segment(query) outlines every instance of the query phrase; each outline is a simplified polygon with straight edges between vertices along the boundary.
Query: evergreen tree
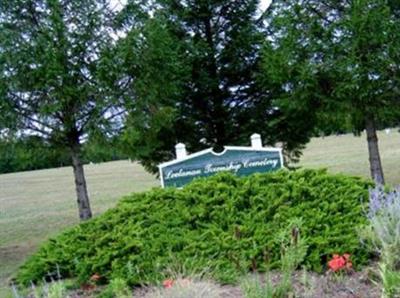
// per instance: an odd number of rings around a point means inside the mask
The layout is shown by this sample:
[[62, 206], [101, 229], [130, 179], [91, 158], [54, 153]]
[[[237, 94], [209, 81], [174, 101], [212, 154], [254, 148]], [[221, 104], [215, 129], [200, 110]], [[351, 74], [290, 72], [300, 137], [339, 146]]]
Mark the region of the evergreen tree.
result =
[[106, 131], [110, 134], [121, 125], [120, 117], [124, 112], [121, 99], [124, 82], [113, 76], [113, 70], [119, 66], [111, 50], [115, 42], [111, 28], [113, 17], [108, 0], [2, 0], [0, 4], [0, 91], [2, 114], [2, 123], [6, 122], [8, 127], [12, 126], [21, 133], [37, 135], [58, 148], [68, 149], [73, 167], [80, 218], [84, 220], [92, 216], [82, 162], [82, 141], [97, 130]]
[[316, 123], [322, 131], [340, 130], [345, 127], [349, 127], [358, 134], [365, 129], [368, 143], [371, 177], [381, 184], [385, 182], [378, 147], [377, 128], [397, 122], [400, 113], [399, 90], [399, 56], [400, 36], [397, 2], [388, 2], [383, 0], [321, 1], [274, 1], [269, 14], [271, 39], [264, 49], [264, 77], [275, 82], [285, 91], [278, 101], [280, 105], [299, 108], [307, 106], [315, 110]]
[[129, 77], [134, 78], [132, 88], [135, 92], [136, 104], [130, 111], [130, 116], [127, 123], [125, 137], [128, 149], [132, 153], [132, 157], [141, 161], [149, 170], [156, 171], [156, 164], [174, 158], [174, 145], [180, 142], [185, 143], [189, 152], [193, 152], [209, 147], [221, 150], [224, 145], [248, 145], [249, 136], [255, 132], [261, 133], [265, 143], [272, 145], [283, 141], [289, 150], [293, 150], [308, 141], [309, 130], [304, 128], [298, 136], [293, 129], [296, 125], [287, 125], [283, 120], [283, 115], [274, 106], [271, 87], [268, 82], [261, 85], [257, 78], [260, 60], [260, 51], [266, 37], [263, 16], [259, 10], [257, 0], [224, 1], [218, 0], [194, 0], [190, 1], [158, 0], [153, 3], [151, 13], [140, 32], [136, 30], [128, 30], [127, 36], [120, 44], [120, 50], [126, 62], [124, 71]]

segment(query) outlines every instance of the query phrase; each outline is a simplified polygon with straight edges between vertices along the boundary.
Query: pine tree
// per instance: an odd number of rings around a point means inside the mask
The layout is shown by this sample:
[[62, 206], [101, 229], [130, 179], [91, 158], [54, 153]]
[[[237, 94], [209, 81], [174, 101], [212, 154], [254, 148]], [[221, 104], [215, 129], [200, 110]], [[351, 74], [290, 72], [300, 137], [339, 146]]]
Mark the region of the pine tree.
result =
[[284, 93], [278, 101], [281, 106], [298, 107], [308, 106], [316, 111], [316, 124], [322, 132], [349, 128], [359, 135], [365, 128], [368, 143], [371, 177], [381, 184], [385, 182], [378, 148], [377, 129], [386, 125], [392, 125], [397, 122], [400, 113], [399, 90], [399, 82], [397, 78], [400, 74], [398, 49], [400, 45], [398, 6], [394, 1], [390, 2], [379, 0], [323, 1], [294, 1], [275, 1], [270, 11], [270, 26], [271, 40], [264, 50], [265, 67], [263, 76], [282, 86]]
[[110, 134], [119, 127], [124, 111], [121, 98], [124, 83], [113, 76], [113, 69], [118, 68], [118, 61], [112, 53], [114, 41], [111, 29], [113, 14], [107, 1], [99, 0], [28, 0], [5, 0], [0, 2], [0, 90], [2, 114], [1, 118], [20, 133], [37, 135], [59, 148], [68, 149], [73, 167], [80, 218], [84, 220], [92, 216], [81, 156], [83, 140], [97, 130], [105, 131]]
[[[210, 147], [220, 150], [226, 145], [248, 145], [249, 136], [255, 132], [262, 133], [265, 143], [272, 145], [283, 140], [292, 150], [308, 141], [309, 131], [305, 128], [298, 138], [292, 130], [295, 125], [286, 125], [280, 112], [274, 108], [271, 86], [267, 83], [259, 83], [257, 75], [260, 63], [260, 52], [266, 37], [263, 14], [258, 9], [259, 1], [197, 0], [190, 1], [160, 0], [155, 2], [154, 8], [142, 30], [128, 30], [127, 36], [120, 44], [121, 53], [125, 53], [125, 73], [133, 79], [133, 88], [137, 104], [131, 109], [125, 136], [132, 157], [139, 160], [150, 170], [155, 171], [159, 162], [174, 158], [174, 145], [180, 142], [186, 143], [189, 153]], [[131, 55], [133, 49], [139, 50], [135, 55]]]

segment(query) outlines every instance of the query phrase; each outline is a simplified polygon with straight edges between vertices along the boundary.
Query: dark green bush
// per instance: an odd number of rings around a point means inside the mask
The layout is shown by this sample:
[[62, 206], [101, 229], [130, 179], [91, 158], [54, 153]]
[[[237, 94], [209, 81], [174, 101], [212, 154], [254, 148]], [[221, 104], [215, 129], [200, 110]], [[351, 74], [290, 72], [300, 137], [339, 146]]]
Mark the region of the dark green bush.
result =
[[370, 183], [357, 178], [340, 175], [331, 175], [322, 170], [289, 171], [283, 170], [278, 172], [241, 178], [228, 174], [222, 174], [206, 179], [196, 180], [183, 189], [156, 189], [124, 198], [117, 207], [92, 220], [79, 225], [48, 241], [20, 268], [17, 279], [21, 284], [39, 280], [55, 271], [57, 264], [64, 277], [76, 276], [85, 281], [94, 273], [100, 274], [105, 281], [121, 277], [133, 284], [151, 282], [160, 279], [164, 270], [174, 264], [181, 263], [193, 268], [206, 268], [219, 280], [228, 281], [244, 271], [278, 267], [280, 256], [280, 245], [277, 235], [295, 218], [302, 218], [302, 236], [306, 238], [308, 249], [305, 263], [310, 269], [321, 271], [333, 253], [351, 253], [355, 265], [365, 264], [368, 259], [368, 252], [360, 243], [356, 230], [365, 223], [362, 202], [366, 200]]

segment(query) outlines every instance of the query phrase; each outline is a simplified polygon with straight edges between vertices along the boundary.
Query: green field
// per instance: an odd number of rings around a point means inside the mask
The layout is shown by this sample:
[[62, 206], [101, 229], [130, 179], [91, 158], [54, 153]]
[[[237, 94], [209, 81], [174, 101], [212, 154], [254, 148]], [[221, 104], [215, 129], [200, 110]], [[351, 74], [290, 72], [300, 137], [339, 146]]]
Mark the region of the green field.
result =
[[[4, 297], [7, 280], [26, 256], [33, 252], [42, 241], [55, 234], [67, 226], [78, 223], [78, 216], [75, 195], [74, 182], [72, 174], [72, 168], [59, 168], [55, 169], [43, 170], [0, 175], [0, 286], [4, 289], [0, 291], [0, 297]], [[136, 191], [142, 191], [158, 185], [158, 181], [153, 177], [145, 172], [139, 164], [126, 161], [118, 161], [100, 164], [94, 164], [85, 166], [90, 197], [94, 215], [98, 214], [115, 205], [118, 199], [125, 194]]]
[[[5, 297], [7, 281], [21, 263], [42, 241], [55, 234], [67, 226], [78, 223], [74, 187], [71, 168], [59, 168], [55, 169], [0, 175], [0, 297]], [[125, 194], [136, 191], [142, 191], [158, 185], [158, 181], [152, 176], [146, 173], [140, 165], [126, 161], [119, 161], [85, 166], [92, 206], [95, 215], [115, 205], [118, 199]], [[357, 137], [349, 135], [313, 139], [307, 148], [301, 161], [301, 165], [307, 167], [326, 167], [332, 171], [349, 173], [355, 175], [369, 176], [368, 157], [365, 136]], [[391, 184], [400, 184], [400, 134], [394, 130], [389, 134], [383, 132], [379, 134], [382, 158], [387, 182]]]
[[[325, 167], [334, 172], [340, 172], [367, 177], [370, 177], [368, 157], [368, 152], [365, 134], [359, 137], [348, 134], [346, 135], [333, 136], [322, 138], [315, 138], [311, 140], [306, 149], [300, 163], [301, 166], [314, 168], [319, 167]], [[396, 129], [392, 129], [390, 133], [380, 132], [378, 134], [381, 157], [383, 165], [386, 183], [394, 185], [400, 184], [400, 134]]]

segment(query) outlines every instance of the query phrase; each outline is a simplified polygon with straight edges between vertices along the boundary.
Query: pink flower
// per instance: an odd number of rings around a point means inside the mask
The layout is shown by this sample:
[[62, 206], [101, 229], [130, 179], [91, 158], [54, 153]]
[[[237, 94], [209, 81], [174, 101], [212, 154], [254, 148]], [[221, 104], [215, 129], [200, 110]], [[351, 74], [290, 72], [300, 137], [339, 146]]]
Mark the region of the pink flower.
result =
[[173, 286], [174, 282], [172, 279], [167, 279], [163, 281], [163, 284], [164, 288], [171, 288]]

